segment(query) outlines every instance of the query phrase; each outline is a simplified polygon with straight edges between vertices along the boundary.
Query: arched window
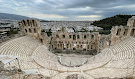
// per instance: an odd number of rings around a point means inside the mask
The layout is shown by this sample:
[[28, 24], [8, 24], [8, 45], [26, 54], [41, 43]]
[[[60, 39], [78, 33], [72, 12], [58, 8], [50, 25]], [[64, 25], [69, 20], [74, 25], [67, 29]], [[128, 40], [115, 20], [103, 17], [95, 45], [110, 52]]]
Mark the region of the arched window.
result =
[[118, 28], [117, 33], [116, 35], [120, 35], [121, 31], [121, 29], [119, 29]]
[[129, 35], [134, 36], [135, 29], [132, 29], [131, 34]]
[[76, 36], [74, 34], [73, 36], [73, 40], [76, 40]]
[[25, 29], [26, 34], [27, 33], [27, 29]]
[[31, 29], [29, 29], [30, 34], [31, 33]]
[[24, 20], [23, 21], [24, 26], [26, 26], [26, 24]]
[[77, 39], [81, 38], [79, 37], [81, 36], [77, 35]]
[[44, 40], [40, 39], [41, 43], [43, 43], [43, 41]]
[[63, 35], [63, 38], [65, 38], [65, 35]]
[[33, 25], [34, 27], [34, 20], [32, 20]]
[[36, 33], [36, 29], [34, 27], [34, 33]]
[[128, 29], [125, 29], [124, 35], [127, 35], [128, 33]]
[[94, 39], [94, 35], [91, 35], [91, 39]]
[[86, 39], [86, 35], [84, 35], [84, 39]]
[[135, 27], [135, 21], [134, 19], [133, 27]]
[[30, 26], [29, 21], [30, 20], [27, 20], [28, 26]]

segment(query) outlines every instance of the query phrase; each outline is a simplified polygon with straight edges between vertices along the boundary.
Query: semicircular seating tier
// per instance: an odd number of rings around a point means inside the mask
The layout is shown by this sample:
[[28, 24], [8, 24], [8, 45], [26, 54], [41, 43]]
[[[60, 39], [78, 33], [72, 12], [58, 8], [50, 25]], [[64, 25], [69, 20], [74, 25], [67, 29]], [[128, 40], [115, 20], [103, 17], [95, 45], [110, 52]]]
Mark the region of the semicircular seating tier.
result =
[[[62, 78], [67, 76], [69, 74], [71, 75], [72, 73], [75, 74], [81, 74], [85, 75], [88, 79], [93, 78], [105, 77], [109, 77], [113, 78], [116, 77], [120, 78], [134, 75], [135, 57], [135, 49], [134, 51], [135, 45], [135, 39], [134, 37], [130, 37], [123, 40], [119, 42], [118, 43], [104, 49], [98, 54], [90, 58], [87, 58], [88, 62], [79, 67], [68, 67], [61, 65], [58, 61], [59, 57], [58, 57], [54, 54], [48, 50], [48, 48], [32, 38], [28, 36], [24, 36], [16, 39], [14, 39], [8, 42], [1, 46], [0, 47], [0, 55], [11, 55], [18, 56], [18, 58], [21, 69], [29, 70], [30, 69], [36, 69], [44, 75], [48, 75], [45, 73], [52, 72], [53, 70], [53, 75], [52, 78], [55, 79], [59, 79], [58, 76], [59, 78], [61, 74], [66, 76], [63, 76]], [[13, 66], [17, 66], [18, 68], [18, 63], [17, 61], [13, 61], [9, 64]], [[9, 66], [9, 65], [8, 63], [5, 67]], [[51, 75], [48, 76], [51, 76], [52, 74]]]

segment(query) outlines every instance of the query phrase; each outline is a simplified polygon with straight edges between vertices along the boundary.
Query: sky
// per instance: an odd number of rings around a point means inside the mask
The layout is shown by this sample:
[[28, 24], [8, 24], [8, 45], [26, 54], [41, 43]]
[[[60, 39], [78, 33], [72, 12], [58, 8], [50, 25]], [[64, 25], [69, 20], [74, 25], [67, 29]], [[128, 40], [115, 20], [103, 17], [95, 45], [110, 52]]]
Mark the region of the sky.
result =
[[131, 15], [135, 14], [135, 0], [0, 0], [0, 13], [7, 13], [20, 15], [37, 18], [39, 19], [50, 20], [57, 20], [74, 21], [93, 21], [102, 19], [124, 13], [124, 14]]

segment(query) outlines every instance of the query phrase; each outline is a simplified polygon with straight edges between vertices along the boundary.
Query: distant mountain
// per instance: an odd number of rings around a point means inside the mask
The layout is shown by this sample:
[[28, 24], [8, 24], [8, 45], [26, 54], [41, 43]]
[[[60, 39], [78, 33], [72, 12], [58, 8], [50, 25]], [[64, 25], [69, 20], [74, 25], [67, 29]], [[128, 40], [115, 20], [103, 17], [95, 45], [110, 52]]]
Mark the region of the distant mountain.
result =
[[28, 19], [32, 19], [32, 18], [24, 16], [13, 14], [4, 13], [0, 13], [0, 19], [8, 19], [15, 20]]

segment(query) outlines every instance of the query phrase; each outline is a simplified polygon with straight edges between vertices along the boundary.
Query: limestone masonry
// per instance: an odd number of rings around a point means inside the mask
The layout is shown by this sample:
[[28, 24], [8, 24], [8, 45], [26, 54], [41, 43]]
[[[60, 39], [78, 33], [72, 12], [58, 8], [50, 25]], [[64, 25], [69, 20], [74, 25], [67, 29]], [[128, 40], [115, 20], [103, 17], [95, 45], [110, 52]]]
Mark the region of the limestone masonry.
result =
[[116, 43], [130, 36], [135, 36], [134, 30], [135, 26], [135, 16], [134, 16], [128, 20], [127, 25], [128, 26], [116, 26], [112, 27], [111, 32], [109, 35], [101, 35], [97, 32], [68, 32], [65, 27], [62, 27], [61, 30], [52, 32], [52, 36], [49, 36], [49, 38], [45, 32], [41, 32], [40, 23], [40, 21], [36, 19], [24, 19], [19, 22], [20, 29], [25, 35], [29, 35], [34, 38], [36, 39], [48, 47], [49, 47], [50, 50], [69, 50], [74, 51], [79, 50], [90, 51], [94, 53], [93, 51], [97, 51], [95, 52], [98, 53], [103, 49]]

